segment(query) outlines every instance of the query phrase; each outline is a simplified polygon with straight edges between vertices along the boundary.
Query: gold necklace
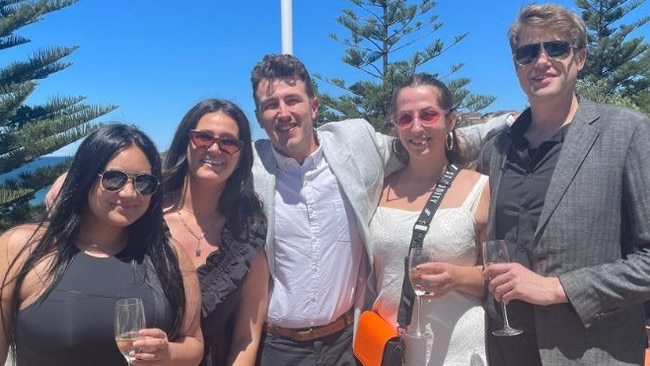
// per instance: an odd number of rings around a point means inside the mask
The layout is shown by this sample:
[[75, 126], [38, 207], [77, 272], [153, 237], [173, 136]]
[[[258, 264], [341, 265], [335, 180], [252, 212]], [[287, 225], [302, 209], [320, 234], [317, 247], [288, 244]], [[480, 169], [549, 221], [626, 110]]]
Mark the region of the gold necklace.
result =
[[202, 251], [200, 245], [201, 241], [205, 238], [206, 232], [202, 232], [201, 235], [197, 235], [189, 226], [185, 221], [181, 213], [181, 211], [186, 211], [191, 214], [194, 215], [194, 213], [188, 209], [182, 208], [177, 211], [177, 213], [182, 224], [185, 228], [197, 241], [195, 252], [196, 257], [200, 257], [202, 253]]

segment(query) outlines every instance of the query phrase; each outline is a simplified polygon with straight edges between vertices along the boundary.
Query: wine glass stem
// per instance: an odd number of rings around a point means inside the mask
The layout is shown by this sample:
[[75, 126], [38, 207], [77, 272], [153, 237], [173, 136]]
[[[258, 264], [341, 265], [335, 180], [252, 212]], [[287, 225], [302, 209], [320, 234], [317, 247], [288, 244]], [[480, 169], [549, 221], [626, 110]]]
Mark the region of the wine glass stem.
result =
[[416, 333], [417, 335], [421, 335], [420, 320], [421, 302], [421, 296], [417, 296], [418, 307], [416, 315]]
[[502, 312], [503, 312], [504, 324], [504, 328], [510, 328], [507, 312], [506, 304], [503, 302], [501, 302]]

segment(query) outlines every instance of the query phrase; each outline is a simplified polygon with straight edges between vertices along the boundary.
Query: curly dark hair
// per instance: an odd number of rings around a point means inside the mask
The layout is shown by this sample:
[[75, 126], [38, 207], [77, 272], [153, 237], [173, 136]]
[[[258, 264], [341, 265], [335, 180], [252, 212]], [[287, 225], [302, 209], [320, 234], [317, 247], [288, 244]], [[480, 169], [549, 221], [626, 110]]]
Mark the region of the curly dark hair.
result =
[[256, 97], [256, 93], [259, 83], [264, 79], [274, 80], [277, 79], [295, 79], [303, 81], [305, 83], [307, 95], [312, 99], [315, 95], [315, 90], [313, 82], [310, 75], [305, 66], [299, 59], [292, 55], [287, 54], [277, 55], [270, 54], [263, 57], [262, 61], [255, 65], [251, 73], [251, 78], [253, 97], [257, 106], [258, 102]]

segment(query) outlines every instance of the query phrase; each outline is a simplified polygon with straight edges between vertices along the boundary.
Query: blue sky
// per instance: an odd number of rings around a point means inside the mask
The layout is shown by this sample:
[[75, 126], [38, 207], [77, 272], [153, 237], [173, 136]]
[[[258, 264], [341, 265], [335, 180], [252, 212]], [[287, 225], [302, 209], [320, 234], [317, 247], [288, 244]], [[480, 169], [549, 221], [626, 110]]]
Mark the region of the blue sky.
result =
[[[177, 124], [187, 110], [201, 99], [215, 97], [232, 100], [245, 111], [253, 127], [253, 139], [265, 137], [254, 117], [254, 107], [249, 78], [251, 69], [266, 53], [281, 53], [280, 0], [227, 1], [223, 0], [190, 0], [186, 1], [152, 0], [81, 0], [76, 4], [45, 16], [44, 20], [19, 30], [19, 34], [33, 41], [2, 53], [11, 57], [2, 61], [2, 65], [15, 60], [22, 60], [39, 48], [51, 46], [81, 46], [66, 61], [73, 62], [73, 66], [43, 80], [28, 103], [37, 103], [51, 96], [86, 96], [91, 104], [117, 104], [119, 109], [99, 119], [136, 124], [152, 137], [161, 151], [166, 150]], [[429, 63], [419, 71], [445, 74], [453, 63], [466, 63], [456, 76], [471, 78], [470, 90], [475, 93], [496, 95], [498, 100], [482, 112], [526, 107], [526, 100], [519, 88], [513, 69], [506, 33], [521, 7], [531, 1], [506, 0], [492, 1], [460, 1], [440, 0], [435, 10], [444, 26], [432, 36], [450, 42], [457, 33], [469, 32], [467, 38], [440, 57]], [[328, 34], [335, 33], [342, 39], [350, 35], [335, 20], [347, 7], [361, 14], [361, 10], [346, 0], [295, 0], [293, 4], [293, 53], [303, 61], [312, 73], [319, 73], [326, 77], [341, 77], [348, 81], [357, 81], [367, 77], [341, 61], [345, 47], [330, 38]], [[624, 20], [628, 23], [650, 13], [650, 3], [646, 3]], [[572, 1], [556, 1], [572, 10], [578, 10]], [[337, 90], [321, 82], [321, 90], [336, 94]], [[650, 40], [650, 27], [646, 26], [639, 34]]]

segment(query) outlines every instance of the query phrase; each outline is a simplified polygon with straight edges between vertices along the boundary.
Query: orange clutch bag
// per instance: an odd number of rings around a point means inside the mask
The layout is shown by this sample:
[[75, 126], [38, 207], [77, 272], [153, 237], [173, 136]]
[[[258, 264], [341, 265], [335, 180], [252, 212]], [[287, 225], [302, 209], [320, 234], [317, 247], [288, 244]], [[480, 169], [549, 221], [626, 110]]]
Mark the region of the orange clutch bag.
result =
[[356, 358], [365, 366], [401, 366], [404, 358], [404, 344], [397, 330], [393, 328], [376, 313], [373, 311], [363, 311], [359, 319], [353, 347], [353, 352]]

